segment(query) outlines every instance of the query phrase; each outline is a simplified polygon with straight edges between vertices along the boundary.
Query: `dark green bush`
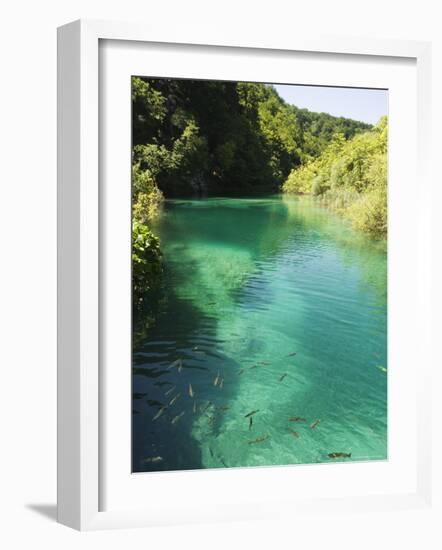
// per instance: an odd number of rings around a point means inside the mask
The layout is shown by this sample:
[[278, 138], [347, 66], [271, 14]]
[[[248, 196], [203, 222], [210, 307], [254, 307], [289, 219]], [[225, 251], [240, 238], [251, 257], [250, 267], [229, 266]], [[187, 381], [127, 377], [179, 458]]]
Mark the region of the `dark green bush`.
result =
[[328, 147], [316, 158], [312, 159], [303, 166], [293, 169], [283, 186], [283, 191], [287, 193], [320, 195], [321, 203], [339, 212], [349, 219], [355, 228], [365, 232], [376, 238], [385, 238], [387, 234], [387, 134], [388, 128], [387, 117], [382, 117], [379, 122], [372, 130], [355, 135], [352, 139], [346, 141], [342, 135], [336, 135]]
[[138, 304], [143, 301], [146, 294], [159, 289], [163, 270], [159, 238], [154, 235], [146, 225], [134, 221], [132, 229], [132, 277], [133, 299], [134, 305]]

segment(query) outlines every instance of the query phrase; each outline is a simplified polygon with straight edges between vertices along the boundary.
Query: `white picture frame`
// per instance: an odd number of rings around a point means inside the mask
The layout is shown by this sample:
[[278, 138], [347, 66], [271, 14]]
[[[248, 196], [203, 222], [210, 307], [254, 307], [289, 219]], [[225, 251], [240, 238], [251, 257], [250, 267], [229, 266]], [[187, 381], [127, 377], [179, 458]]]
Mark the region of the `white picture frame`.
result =
[[[431, 112], [429, 93], [430, 65], [430, 43], [333, 37], [312, 39], [300, 37], [281, 39], [280, 43], [267, 44], [265, 39], [247, 40], [229, 37], [213, 43], [204, 36], [163, 36], [136, 24], [93, 21], [77, 21], [59, 28], [58, 37], [58, 371], [58, 522], [81, 530], [251, 518], [283, 516], [295, 510], [310, 513], [324, 511], [332, 505], [334, 511], [348, 512], [356, 507], [362, 511], [426, 508], [430, 506], [432, 496], [430, 406], [431, 383], [430, 374], [434, 359], [431, 344], [431, 268], [430, 227], [431, 182], [428, 175], [429, 123]], [[416, 313], [419, 320], [419, 345], [425, 350], [415, 387], [417, 403], [415, 418], [417, 432], [413, 467], [416, 471], [416, 488], [376, 494], [357, 495], [319, 496], [293, 501], [281, 493], [281, 502], [275, 502], [275, 494], [250, 498], [246, 510], [232, 496], [210, 510], [195, 496], [183, 500], [167, 513], [166, 507], [131, 507], [125, 502], [104, 511], [100, 486], [103, 482], [103, 436], [101, 423], [106, 397], [100, 384], [102, 369], [100, 341], [103, 322], [100, 305], [103, 299], [102, 242], [100, 212], [103, 207], [100, 189], [100, 43], [105, 40], [129, 43], [168, 44], [175, 47], [228, 48], [232, 56], [254, 51], [269, 52], [283, 57], [288, 51], [341, 56], [374, 56], [387, 59], [410, 59], [416, 63], [417, 99], [417, 165], [420, 184], [418, 220], [419, 233], [416, 243], [417, 262]], [[230, 478], [224, 477], [219, 483], [232, 486], [240, 482], [241, 470], [235, 470]], [[197, 472], [183, 473], [183, 491], [190, 480], [194, 483]], [[277, 467], [282, 483], [288, 470]], [[256, 470], [247, 476], [252, 482], [261, 474]]]

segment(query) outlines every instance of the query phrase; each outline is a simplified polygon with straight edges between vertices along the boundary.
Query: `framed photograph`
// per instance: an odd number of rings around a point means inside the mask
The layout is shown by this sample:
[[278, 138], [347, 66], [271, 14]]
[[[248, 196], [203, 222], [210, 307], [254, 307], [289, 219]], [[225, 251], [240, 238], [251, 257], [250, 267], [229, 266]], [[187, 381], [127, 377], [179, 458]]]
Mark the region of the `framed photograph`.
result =
[[286, 516], [295, 513], [359, 509], [364, 511], [427, 507], [431, 499], [430, 369], [432, 364], [430, 239], [427, 207], [432, 195], [427, 171], [429, 139], [429, 43], [352, 39], [293, 39], [273, 45], [230, 37], [212, 44], [199, 37], [157, 35], [143, 26], [78, 20], [59, 29], [58, 88], [59, 225], [58, 490], [59, 521], [80, 530]]

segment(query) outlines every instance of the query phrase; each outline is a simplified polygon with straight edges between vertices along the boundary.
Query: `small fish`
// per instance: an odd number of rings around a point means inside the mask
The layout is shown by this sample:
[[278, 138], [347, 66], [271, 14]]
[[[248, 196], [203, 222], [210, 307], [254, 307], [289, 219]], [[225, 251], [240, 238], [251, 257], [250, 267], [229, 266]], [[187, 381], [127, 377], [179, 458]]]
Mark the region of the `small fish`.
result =
[[215, 378], [213, 383], [215, 387], [216, 386], [217, 386], [220, 380], [219, 370]]
[[191, 349], [194, 351], [198, 351], [199, 349], [199, 347], [197, 346], [195, 346]]
[[180, 359], [180, 362], [178, 366], [178, 373], [182, 373], [181, 372], [183, 368], [182, 362]]
[[153, 418], [153, 420], [155, 420], [159, 418], [163, 413], [166, 408], [165, 406], [161, 408], [160, 408]]
[[169, 406], [173, 405], [178, 399], [180, 397], [181, 393], [176, 394], [174, 397], [173, 397], [169, 403]]
[[219, 387], [221, 389], [223, 389], [224, 379], [225, 378], [221, 378], [220, 380]]
[[218, 407], [220, 409], [218, 410], [222, 410], [224, 411], [229, 409], [231, 407], [227, 406], [222, 406]]
[[306, 419], [301, 417], [290, 417], [288, 420], [292, 422], [295, 422], [306, 421]]
[[387, 370], [384, 366], [380, 365], [377, 365], [376, 368], [377, 368], [383, 372], [385, 372], [386, 374]]
[[175, 424], [185, 413], [183, 410], [181, 413], [176, 416], [172, 419], [171, 424]]
[[245, 415], [245, 418], [251, 417], [252, 416], [258, 412], [260, 411], [258, 410], [254, 410]]
[[287, 375], [287, 373], [285, 373], [279, 378], [279, 382], [282, 382]]
[[333, 452], [328, 454], [328, 457], [333, 459], [338, 458], [349, 458], [351, 457], [351, 453], [337, 452]]
[[253, 416], [250, 416], [249, 419], [249, 430], [251, 430], [253, 423]]
[[194, 394], [193, 389], [191, 384], [189, 382], [189, 387], [188, 389], [189, 395], [192, 399], [194, 396]]
[[208, 401], [206, 405], [202, 411], [202, 413], [205, 413], [209, 408], [212, 404], [211, 401]]
[[212, 449], [213, 448], [209, 447], [209, 451], [212, 458], [214, 458], [214, 454]]
[[223, 466], [227, 468], [228, 467], [223, 458], [220, 458], [220, 462], [224, 465]]
[[193, 404], [193, 414], [196, 414], [197, 410], [196, 401], [194, 401]]
[[265, 436], [259, 437], [256, 439], [248, 442], [249, 446], [251, 444], [255, 444], [263, 442], [267, 440], [271, 436], [267, 435]]
[[147, 464], [148, 463], [156, 463], [161, 462], [164, 460], [163, 457], [159, 456], [154, 456], [156, 457], [148, 457], [143, 459], [143, 463]]
[[317, 419], [316, 421], [311, 424], [310, 428], [313, 429], [315, 428], [320, 424], [321, 420]]
[[259, 362], [258, 363], [258, 364], [266, 366], [271, 365], [271, 363], [266, 361], [261, 361]]
[[175, 390], [176, 386], [172, 386], [169, 390], [166, 391], [164, 395], [167, 396]]
[[180, 368], [182, 366], [182, 362], [181, 358], [176, 359], [174, 362], [169, 365], [168, 370], [176, 367]]
[[299, 438], [299, 433], [297, 431], [290, 429], [289, 428], [289, 432], [294, 436], [292, 437]]
[[297, 355], [297, 352], [293, 352], [289, 354], [288, 353], [288, 357], [292, 357]]
[[240, 375], [244, 372], [244, 368], [242, 368], [238, 371], [238, 375]]
[[252, 369], [258, 368], [258, 366], [260, 365], [256, 364], [254, 365], [253, 365], [249, 368]]

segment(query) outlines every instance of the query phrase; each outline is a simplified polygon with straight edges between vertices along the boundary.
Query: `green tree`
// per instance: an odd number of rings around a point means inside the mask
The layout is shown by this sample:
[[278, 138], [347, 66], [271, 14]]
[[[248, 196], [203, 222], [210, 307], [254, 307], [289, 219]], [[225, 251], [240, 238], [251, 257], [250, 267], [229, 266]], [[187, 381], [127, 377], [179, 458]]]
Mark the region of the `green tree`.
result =
[[150, 172], [158, 187], [166, 196], [191, 195], [196, 193], [233, 194], [253, 192], [257, 190], [267, 192], [277, 191], [293, 169], [320, 155], [329, 145], [333, 135], [339, 131], [346, 140], [369, 127], [365, 124], [299, 109], [284, 102], [272, 86], [256, 83], [153, 79], [134, 77], [132, 86], [134, 163], [139, 163], [141, 170]]
[[329, 146], [316, 158], [312, 158], [300, 168], [294, 168], [283, 185], [283, 189], [285, 193], [310, 194], [320, 197], [322, 203], [338, 211], [351, 220], [355, 228], [364, 231], [377, 238], [384, 238], [387, 234], [387, 154], [388, 124], [387, 117], [382, 117], [376, 126], [371, 130], [356, 134], [348, 141], [342, 133], [335, 134]]
[[132, 281], [133, 301], [135, 308], [143, 302], [146, 295], [152, 291], [158, 290], [160, 284], [162, 272], [162, 265], [159, 239], [150, 230], [147, 226], [136, 221], [133, 221], [132, 230]]

